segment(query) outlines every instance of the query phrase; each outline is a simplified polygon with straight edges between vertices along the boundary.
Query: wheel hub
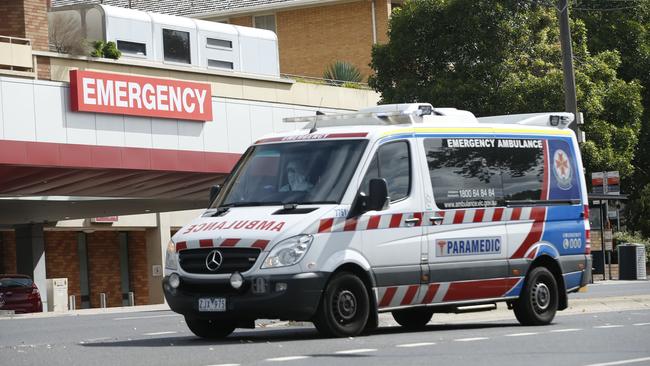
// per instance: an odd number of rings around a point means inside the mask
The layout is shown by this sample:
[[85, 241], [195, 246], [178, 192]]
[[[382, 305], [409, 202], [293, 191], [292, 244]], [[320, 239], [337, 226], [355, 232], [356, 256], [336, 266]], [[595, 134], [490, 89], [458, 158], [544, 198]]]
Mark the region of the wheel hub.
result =
[[551, 298], [550, 291], [548, 287], [545, 283], [537, 283], [533, 289], [532, 297], [533, 303], [535, 307], [542, 311], [546, 310], [549, 306], [551, 302]]
[[348, 321], [352, 320], [355, 316], [357, 311], [357, 301], [355, 295], [351, 291], [347, 290], [342, 290], [339, 294], [336, 301], [336, 308], [339, 315], [342, 321]]

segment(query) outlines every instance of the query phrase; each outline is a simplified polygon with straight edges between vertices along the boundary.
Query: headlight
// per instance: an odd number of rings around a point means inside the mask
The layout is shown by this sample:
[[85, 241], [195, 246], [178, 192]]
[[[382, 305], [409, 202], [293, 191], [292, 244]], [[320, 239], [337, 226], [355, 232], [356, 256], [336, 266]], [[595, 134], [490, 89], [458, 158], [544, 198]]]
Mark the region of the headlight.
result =
[[165, 258], [165, 268], [174, 270], [178, 269], [178, 265], [176, 257], [176, 248], [175, 243], [171, 240], [170, 240], [167, 246]]
[[313, 240], [313, 236], [309, 235], [299, 235], [284, 240], [274, 246], [263, 263], [262, 268], [275, 268], [293, 265], [299, 262], [304, 256]]

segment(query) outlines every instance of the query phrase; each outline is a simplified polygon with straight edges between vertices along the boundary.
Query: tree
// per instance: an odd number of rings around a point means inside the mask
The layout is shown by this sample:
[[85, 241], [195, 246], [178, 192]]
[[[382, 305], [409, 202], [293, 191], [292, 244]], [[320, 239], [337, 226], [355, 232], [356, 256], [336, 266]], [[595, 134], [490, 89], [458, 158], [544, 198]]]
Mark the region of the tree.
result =
[[[368, 84], [382, 94], [382, 102], [393, 103], [428, 101], [439, 107], [455, 107], [470, 110], [479, 116], [486, 115], [564, 110], [564, 97], [558, 22], [555, 8], [524, 0], [410, 0], [393, 13], [390, 22], [388, 43], [373, 48], [371, 66], [375, 71]], [[605, 51], [592, 55], [587, 48], [587, 27], [579, 20], [572, 23], [572, 34], [574, 45], [578, 107], [585, 115], [585, 130], [589, 141], [582, 146], [583, 156], [587, 170], [619, 170], [622, 177], [630, 177], [634, 169], [632, 161], [638, 139], [642, 109], [639, 83], [634, 81], [627, 82], [618, 78], [616, 69], [621, 65], [620, 53], [613, 51]]]
[[628, 209], [629, 225], [634, 230], [641, 230], [646, 236], [650, 236], [650, 71], [650, 13], [650, 0], [636, 0], [623, 2], [606, 0], [578, 1], [573, 16], [583, 21], [589, 34], [588, 48], [596, 52], [602, 52], [615, 49], [620, 55], [621, 62], [618, 73], [622, 79], [629, 81], [637, 80], [643, 89], [642, 94], [642, 104], [644, 108], [644, 114], [642, 118], [642, 126], [638, 144], [633, 163], [635, 170], [634, 175], [623, 180], [622, 188], [630, 194]]

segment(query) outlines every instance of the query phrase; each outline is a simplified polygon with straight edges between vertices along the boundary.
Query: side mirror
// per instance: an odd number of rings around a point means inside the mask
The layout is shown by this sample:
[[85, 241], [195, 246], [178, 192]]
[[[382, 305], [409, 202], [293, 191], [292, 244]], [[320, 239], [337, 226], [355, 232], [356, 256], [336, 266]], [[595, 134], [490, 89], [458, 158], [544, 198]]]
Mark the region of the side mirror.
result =
[[386, 180], [382, 178], [376, 178], [370, 180], [369, 185], [369, 194], [367, 202], [366, 211], [378, 210], [383, 210], [385, 207], [389, 199], [388, 194], [388, 189]]
[[356, 217], [368, 211], [373, 211], [385, 209], [389, 200], [387, 184], [385, 179], [372, 179], [369, 183], [369, 195], [364, 192], [359, 192], [353, 204], [349, 213], [348, 218]]
[[221, 185], [217, 184], [217, 185], [212, 186], [210, 190], [210, 193], [208, 207], [209, 205], [210, 207], [217, 197], [221, 189]]

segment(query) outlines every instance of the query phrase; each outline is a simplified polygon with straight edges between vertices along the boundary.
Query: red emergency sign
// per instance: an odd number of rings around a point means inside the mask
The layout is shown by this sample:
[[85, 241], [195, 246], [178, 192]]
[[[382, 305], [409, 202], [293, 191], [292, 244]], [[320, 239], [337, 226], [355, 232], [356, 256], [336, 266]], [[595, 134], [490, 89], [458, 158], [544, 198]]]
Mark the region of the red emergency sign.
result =
[[210, 84], [156, 78], [77, 70], [70, 70], [71, 110], [76, 111], [154, 117], [201, 121], [212, 121], [212, 105]]

